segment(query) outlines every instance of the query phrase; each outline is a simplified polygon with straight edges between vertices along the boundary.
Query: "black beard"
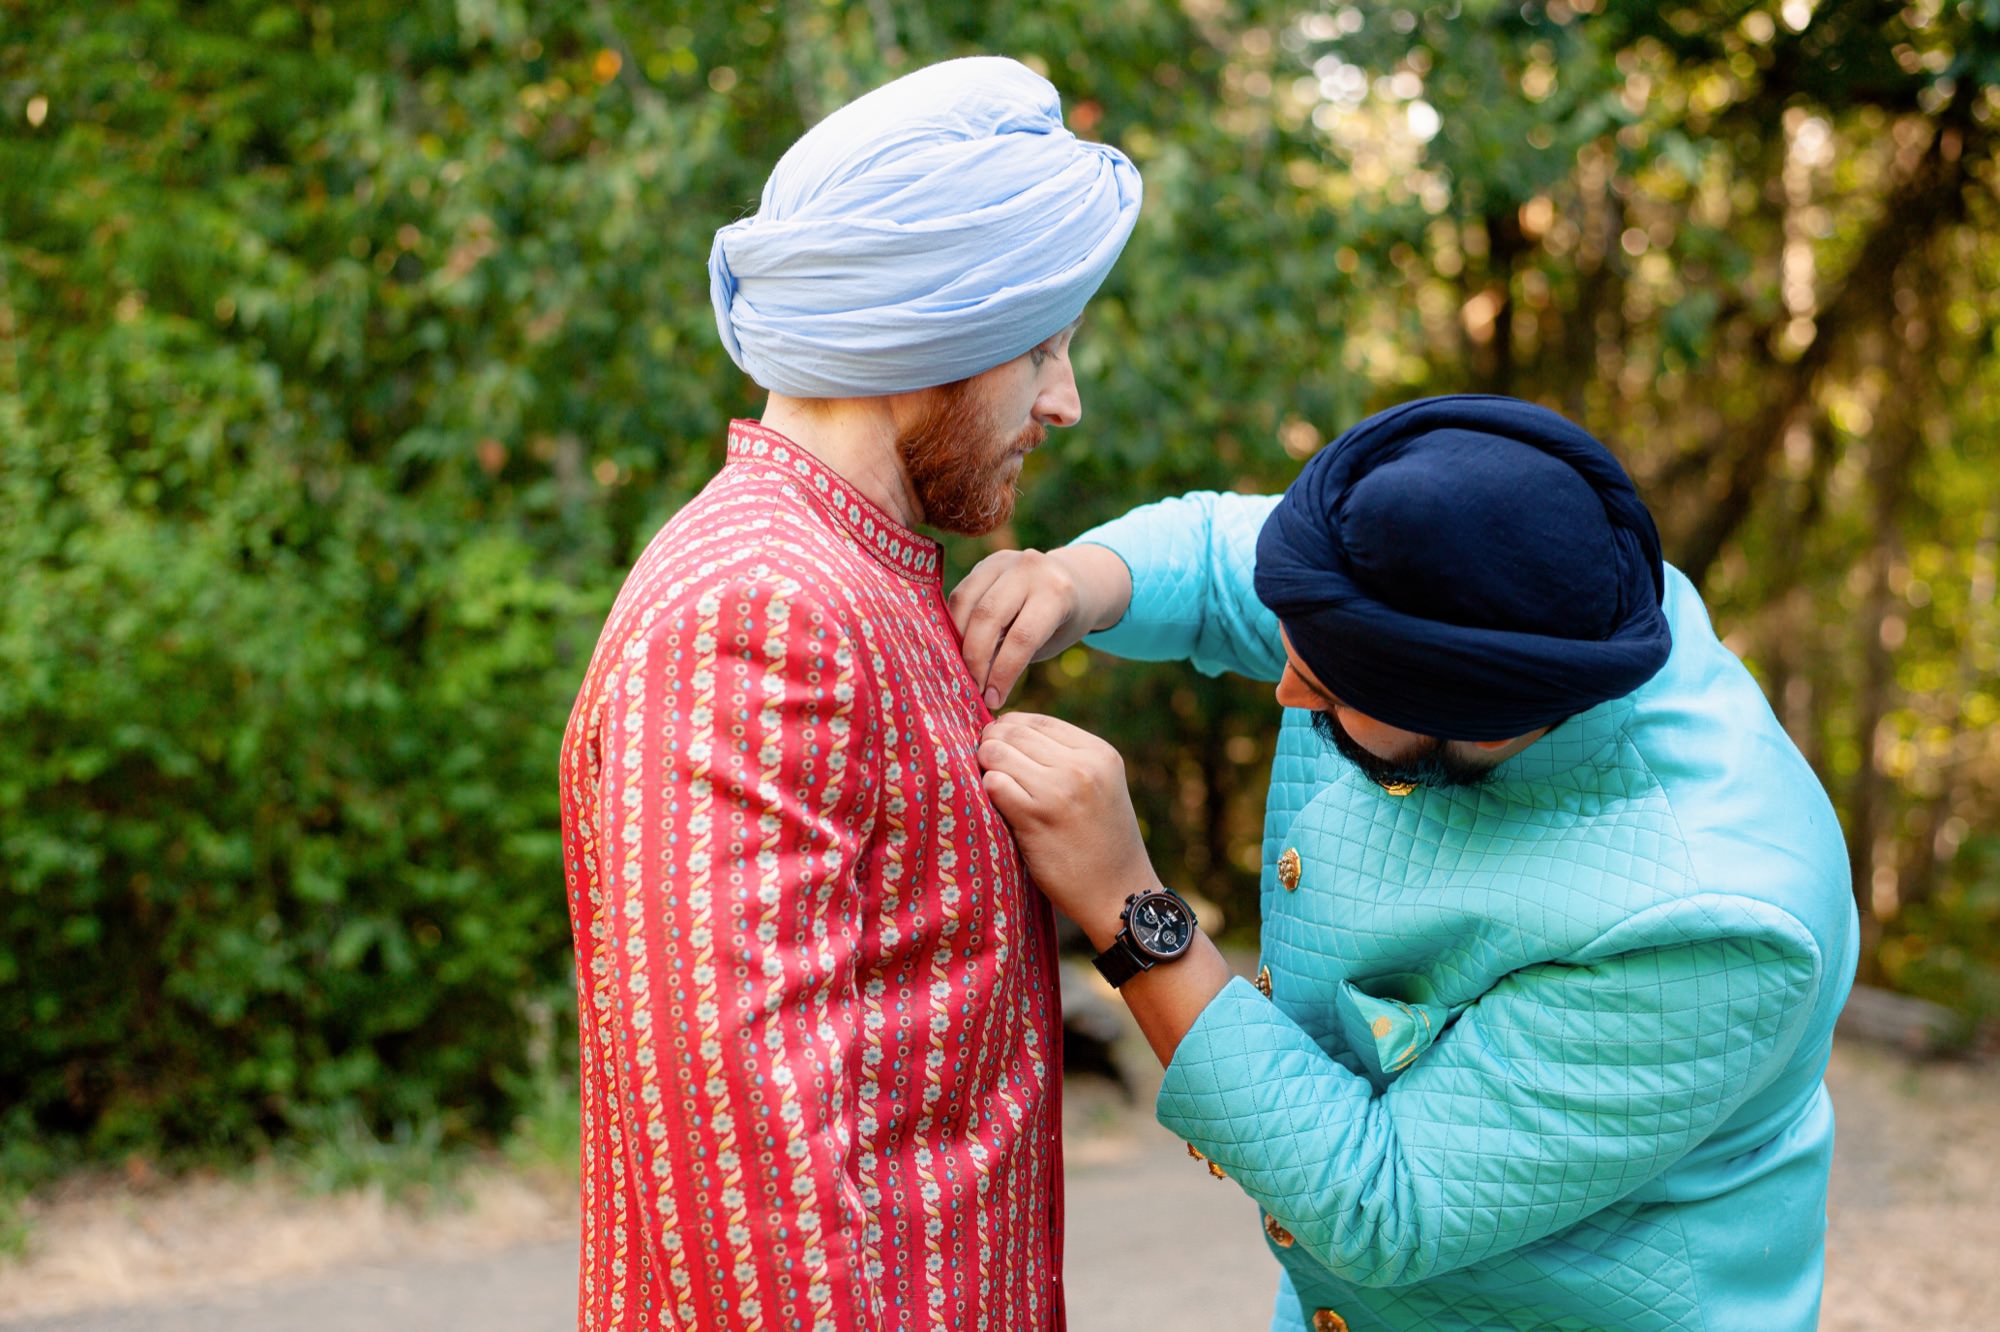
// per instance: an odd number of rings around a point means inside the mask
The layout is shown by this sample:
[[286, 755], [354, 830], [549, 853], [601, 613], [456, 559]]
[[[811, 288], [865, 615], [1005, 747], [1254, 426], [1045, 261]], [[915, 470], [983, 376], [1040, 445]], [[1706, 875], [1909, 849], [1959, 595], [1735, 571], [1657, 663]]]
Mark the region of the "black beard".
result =
[[1386, 760], [1362, 747], [1339, 723], [1331, 708], [1314, 712], [1312, 725], [1317, 736], [1379, 786], [1406, 784], [1430, 788], [1475, 787], [1491, 779], [1493, 767], [1469, 761], [1452, 752], [1441, 738], [1425, 736], [1418, 751], [1399, 760]]

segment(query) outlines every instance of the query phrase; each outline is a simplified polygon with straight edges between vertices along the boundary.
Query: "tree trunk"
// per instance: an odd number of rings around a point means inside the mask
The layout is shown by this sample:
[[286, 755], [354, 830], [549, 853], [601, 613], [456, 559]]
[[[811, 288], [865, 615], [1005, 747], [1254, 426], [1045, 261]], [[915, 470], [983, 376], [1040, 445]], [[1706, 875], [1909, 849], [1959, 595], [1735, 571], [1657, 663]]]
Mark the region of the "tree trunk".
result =
[[[1817, 317], [1818, 334], [1794, 362], [1769, 364], [1776, 385], [1753, 420], [1739, 430], [1726, 420], [1721, 428], [1744, 441], [1733, 457], [1721, 442], [1707, 452], [1731, 460], [1702, 517], [1677, 545], [1675, 564], [1701, 589], [1721, 551], [1751, 513], [1789, 424], [1806, 408], [1819, 375], [1846, 330], [1888, 326], [1892, 319], [1894, 275], [1902, 261], [1963, 217], [1969, 165], [1975, 156], [1969, 112], [1953, 117], [1949, 108], [1918, 167], [1891, 192], [1877, 225], [1831, 298], [1822, 304]], [[1776, 338], [1775, 324], [1760, 341], [1767, 349]], [[1982, 131], [1978, 133], [1980, 161], [1989, 137]]]

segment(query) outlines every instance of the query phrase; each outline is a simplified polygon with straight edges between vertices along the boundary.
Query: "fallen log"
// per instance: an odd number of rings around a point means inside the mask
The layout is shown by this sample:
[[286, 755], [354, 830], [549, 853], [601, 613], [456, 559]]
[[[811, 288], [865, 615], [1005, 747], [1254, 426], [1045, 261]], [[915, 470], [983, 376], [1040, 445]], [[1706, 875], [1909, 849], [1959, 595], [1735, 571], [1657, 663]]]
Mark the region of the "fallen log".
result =
[[1970, 1045], [1973, 1035], [1972, 1024], [1963, 1014], [1929, 1001], [1883, 989], [1856, 984], [1838, 1019], [1836, 1029], [1838, 1035], [1892, 1047], [1912, 1056], [1930, 1058], [1961, 1053]]

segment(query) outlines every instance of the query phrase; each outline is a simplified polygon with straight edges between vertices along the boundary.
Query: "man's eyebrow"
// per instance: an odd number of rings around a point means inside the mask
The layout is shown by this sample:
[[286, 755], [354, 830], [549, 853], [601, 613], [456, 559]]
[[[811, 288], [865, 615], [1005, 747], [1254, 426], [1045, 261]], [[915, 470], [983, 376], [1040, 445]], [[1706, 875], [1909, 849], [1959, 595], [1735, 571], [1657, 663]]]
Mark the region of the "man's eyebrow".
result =
[[1037, 349], [1046, 348], [1052, 349], [1066, 338], [1073, 338], [1083, 322], [1083, 318], [1080, 314], [1078, 318], [1065, 327], [1052, 334], [1041, 343], [1037, 345]]

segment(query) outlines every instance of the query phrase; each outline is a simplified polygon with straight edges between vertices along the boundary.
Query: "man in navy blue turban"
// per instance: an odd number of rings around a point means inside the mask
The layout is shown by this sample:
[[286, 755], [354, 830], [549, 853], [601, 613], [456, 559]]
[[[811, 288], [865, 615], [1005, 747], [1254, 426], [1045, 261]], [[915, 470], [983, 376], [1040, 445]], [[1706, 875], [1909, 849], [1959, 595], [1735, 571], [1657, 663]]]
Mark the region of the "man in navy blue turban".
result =
[[718, 230], [707, 267], [721, 345], [769, 396], [760, 420], [731, 423], [726, 466], [653, 538], [614, 605], [572, 713], [561, 759], [565, 858], [579, 987], [584, 1175], [579, 1327], [609, 1328], [1062, 1329], [1060, 1022], [1052, 913], [1029, 885], [1003, 820], [979, 793], [978, 732], [991, 717], [965, 672], [943, 598], [942, 550], [920, 527], [981, 534], [1007, 520], [1025, 454], [1082, 411], [1068, 350], [1080, 315], [1127, 241], [1141, 204], [1138, 172], [1118, 150], [1071, 134], [1050, 83], [1014, 60], [972, 57], [922, 69], [859, 98], [806, 132], [776, 164], [755, 214]]
[[1156, 1112], [1202, 1159], [1257, 1200], [1279, 1273], [1274, 1330], [1479, 1327], [1812, 1329], [1817, 1321], [1833, 1121], [1822, 1078], [1856, 961], [1857, 929], [1842, 839], [1826, 795], [1742, 665], [1718, 640], [1691, 584], [1662, 560], [1657, 531], [1624, 472], [1601, 443], [1554, 413], [1513, 399], [1465, 396], [1412, 402], [1363, 421], [1312, 459], [1282, 498], [1199, 493], [1140, 508], [1049, 554], [1011, 553], [982, 562], [952, 596], [969, 668], [997, 700], [1031, 659], [1091, 636], [1105, 651], [1275, 680], [1283, 712], [1264, 826], [1260, 961], [1254, 979], [1235, 977], [1157, 872], [1138, 831], [1116, 750], [1066, 721], [1014, 712], [987, 727], [980, 752], [988, 792], [1012, 826], [1038, 886], [1086, 932], [1166, 1069]]

